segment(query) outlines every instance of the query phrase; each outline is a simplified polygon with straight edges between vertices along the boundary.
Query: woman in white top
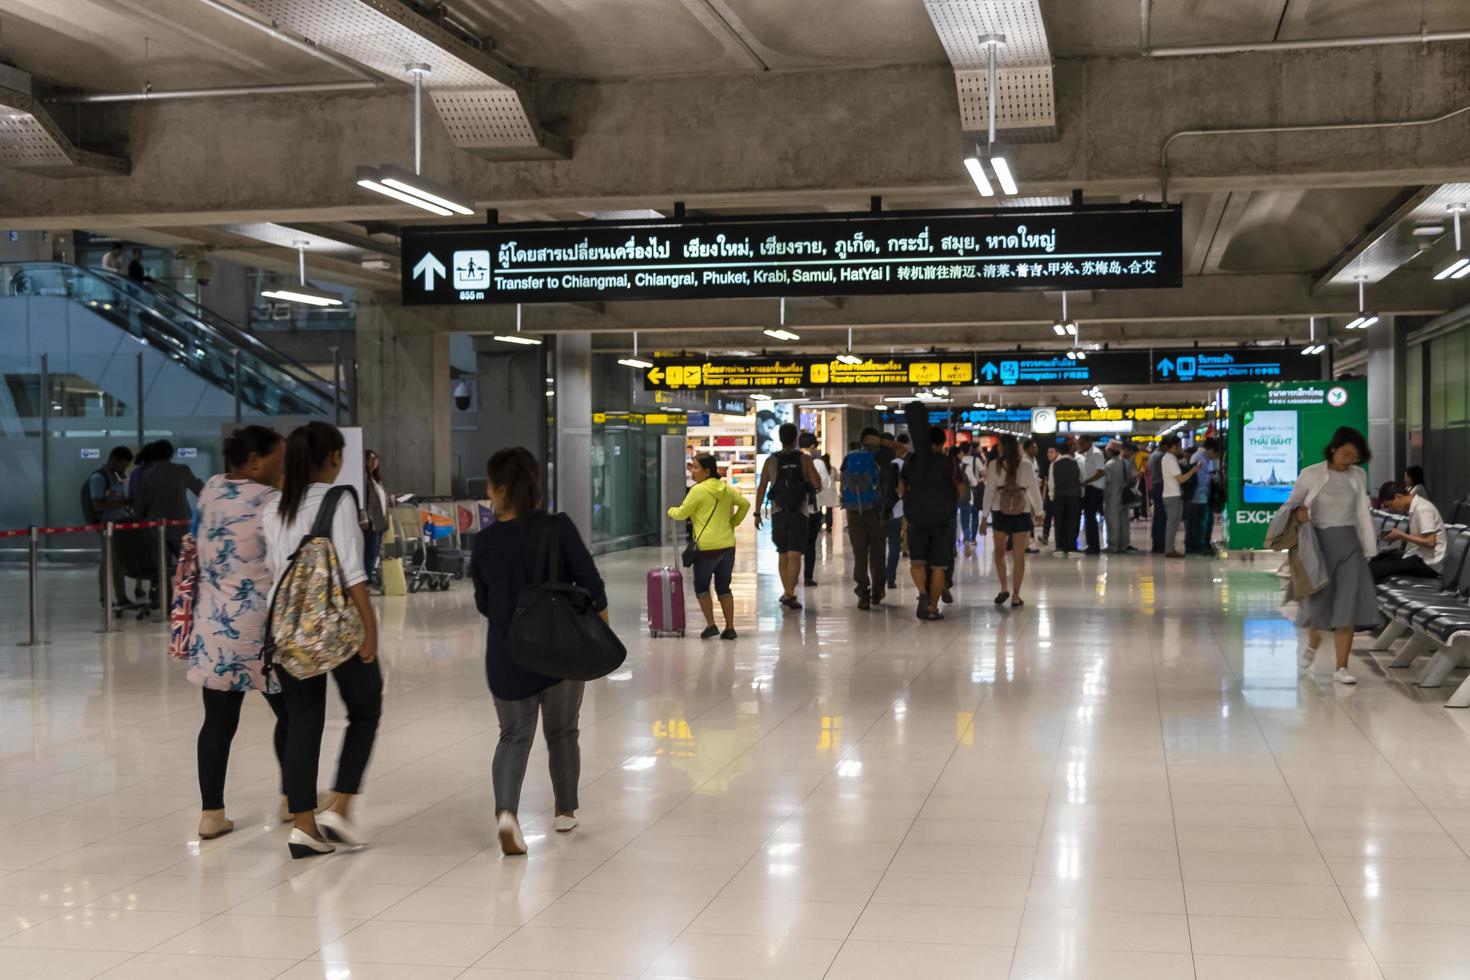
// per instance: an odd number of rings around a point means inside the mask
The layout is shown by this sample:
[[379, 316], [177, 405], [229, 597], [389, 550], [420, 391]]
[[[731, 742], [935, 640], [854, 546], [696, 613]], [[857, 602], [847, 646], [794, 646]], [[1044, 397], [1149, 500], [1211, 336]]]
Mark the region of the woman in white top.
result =
[[[993, 602], [1001, 606], [1009, 599], [1012, 608], [1024, 606], [1021, 591], [1024, 579], [1027, 546], [1036, 521], [1041, 517], [1043, 506], [1036, 470], [1023, 459], [1018, 440], [1013, 434], [1000, 435], [998, 456], [987, 464], [979, 532], [984, 535], [988, 523], [994, 527], [993, 559], [1001, 589]], [[1011, 552], [1011, 588], [1007, 583], [1006, 550]]]
[[1357, 679], [1346, 669], [1355, 629], [1374, 625], [1378, 619], [1376, 594], [1368, 561], [1377, 551], [1364, 470], [1359, 466], [1372, 458], [1364, 436], [1350, 427], [1339, 427], [1324, 452], [1325, 461], [1303, 468], [1285, 506], [1293, 509], [1298, 523], [1312, 523], [1326, 572], [1326, 586], [1300, 601], [1296, 623], [1308, 631], [1307, 645], [1300, 658], [1301, 669], [1310, 671], [1325, 630], [1333, 631], [1336, 656], [1335, 681], [1354, 685]]
[[[350, 820], [351, 803], [358, 792], [372, 749], [381, 712], [383, 681], [377, 658], [377, 626], [367, 589], [367, 576], [363, 563], [363, 541], [356, 508], [350, 499], [338, 501], [332, 520], [330, 535], [350, 598], [363, 620], [365, 633], [362, 649], [331, 672], [348, 712], [331, 805], [319, 814], [316, 785], [326, 709], [326, 674], [299, 681], [282, 667], [273, 670], [287, 705], [287, 724], [283, 780], [293, 825], [288, 847], [295, 858], [332, 853], [334, 840], [353, 847], [366, 843], [366, 838]], [[323, 422], [311, 422], [292, 431], [287, 440], [280, 505], [262, 516], [267, 564], [272, 576], [272, 604], [291, 558], [314, 524], [323, 499], [342, 470], [344, 439], [335, 427]]]
[[829, 455], [824, 453], [814, 462], [823, 480], [823, 489], [817, 493], [817, 505], [823, 519], [822, 524], [830, 535], [833, 528], [835, 510], [840, 506], [839, 488]]

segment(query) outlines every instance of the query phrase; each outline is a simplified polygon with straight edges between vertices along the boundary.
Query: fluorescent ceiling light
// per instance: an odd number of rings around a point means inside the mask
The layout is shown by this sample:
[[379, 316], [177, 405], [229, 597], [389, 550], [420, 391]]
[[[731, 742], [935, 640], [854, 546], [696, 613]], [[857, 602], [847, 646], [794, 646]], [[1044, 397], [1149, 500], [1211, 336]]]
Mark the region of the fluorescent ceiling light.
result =
[[618, 364], [639, 369], [649, 369], [653, 367], [653, 363], [636, 357], [621, 358], [617, 362]]
[[1066, 336], [1066, 326], [1060, 322], [1057, 322], [1052, 325], [1054, 333], [1059, 336]]
[[1085, 350], [1078, 349], [1076, 359], [1080, 361], [1086, 360], [1087, 356]]
[[363, 177], [364, 168], [360, 168], [357, 182], [359, 186], [430, 212], [436, 215], [445, 217], [453, 215], [451, 211], [428, 201], [400, 191], [384, 184], [372, 177]]
[[1444, 224], [1425, 224], [1414, 227], [1412, 234], [1415, 236], [1424, 237], [1434, 237], [1442, 234], [1446, 230]]
[[1454, 273], [1452, 277], [1453, 279], [1458, 280], [1470, 275], [1470, 263], [1467, 264]]
[[995, 197], [995, 191], [984, 171], [982, 163], [978, 157], [969, 157], [964, 160], [964, 164], [980, 194], [985, 197]]
[[1077, 336], [1078, 329], [1075, 321], [1064, 324], [1065, 333], [1072, 336]]
[[262, 291], [261, 296], [265, 298], [298, 303], [319, 307], [343, 306], [344, 301], [340, 294], [303, 285], [281, 286], [274, 290]]
[[1379, 315], [1368, 315], [1364, 316], [1356, 329], [1364, 330], [1368, 329], [1379, 322]]
[[800, 339], [799, 335], [787, 330], [776, 328], [768, 328], [763, 330], [764, 334], [775, 339], [785, 341], [795, 341]]
[[538, 338], [518, 334], [516, 335], [497, 335], [493, 337], [494, 340], [505, 343], [529, 346], [538, 346], [542, 344], [542, 340]]
[[1302, 349], [1301, 354], [1305, 356], [1310, 356], [1322, 353], [1325, 349], [1325, 345], [1312, 343]]
[[1345, 327], [1346, 330], [1352, 330], [1357, 329], [1360, 324], [1367, 318], [1361, 314], [1348, 323]]
[[1007, 161], [1004, 157], [994, 156], [989, 160], [1004, 193], [1009, 196], [1014, 196], [1018, 194], [1018, 187], [1013, 177]]
[[773, 396], [763, 393], [752, 393], [750, 397], [755, 401], [771, 401]]
[[1470, 257], [1465, 257], [1461, 256], [1452, 261], [1435, 274], [1434, 279], [1438, 281], [1455, 276], [1465, 270], [1470, 268]]
[[862, 364], [864, 360], [860, 357], [849, 353], [845, 353], [837, 356], [836, 360], [843, 364], [854, 365]]
[[385, 185], [461, 215], [473, 215], [476, 210], [460, 199], [456, 199], [454, 192], [419, 175], [411, 174], [389, 166], [380, 167], [381, 182]]

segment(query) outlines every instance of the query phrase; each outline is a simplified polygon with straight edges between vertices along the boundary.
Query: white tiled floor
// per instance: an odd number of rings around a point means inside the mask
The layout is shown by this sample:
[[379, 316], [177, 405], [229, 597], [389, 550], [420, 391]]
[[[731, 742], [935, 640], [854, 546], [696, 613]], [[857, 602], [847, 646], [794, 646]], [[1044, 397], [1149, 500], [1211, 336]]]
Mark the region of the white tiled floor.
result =
[[631, 647], [628, 668], [589, 689], [583, 720], [583, 826], [569, 838], [551, 835], [543, 750], [534, 759], [523, 812], [532, 854], [503, 860], [494, 845], [488, 772], [496, 719], [483, 681], [482, 630], [467, 589], [379, 601], [389, 690], [362, 816], [377, 838], [368, 849], [307, 863], [290, 862], [274, 812], [275, 777], [265, 705], [249, 702], [232, 763], [229, 802], [239, 830], [213, 843], [195, 840], [197, 692], [164, 656], [162, 626], [127, 623], [114, 635], [93, 633], [93, 571], [46, 571], [47, 647], [24, 649], [23, 580], [12, 567], [0, 571], [0, 766], [0, 977], [548, 980], [650, 977], [888, 980], [892, 977], [1175, 980], [1470, 980], [1470, 719], [1360, 653], [1358, 689], [1334, 688], [1324, 665], [1300, 678], [1293, 630], [1276, 612], [1275, 559], [1171, 562], [1145, 557], [1034, 560], [1025, 611], [997, 610], [984, 558], [965, 563], [947, 623], [916, 623], [907, 586], [883, 612], [858, 613], [846, 583], [840, 538], [799, 616], [777, 612], [774, 554], [744, 540], [736, 582], [743, 637], [735, 643], [649, 638], [642, 628], [643, 576], [654, 551], [604, 557], [616, 625]]

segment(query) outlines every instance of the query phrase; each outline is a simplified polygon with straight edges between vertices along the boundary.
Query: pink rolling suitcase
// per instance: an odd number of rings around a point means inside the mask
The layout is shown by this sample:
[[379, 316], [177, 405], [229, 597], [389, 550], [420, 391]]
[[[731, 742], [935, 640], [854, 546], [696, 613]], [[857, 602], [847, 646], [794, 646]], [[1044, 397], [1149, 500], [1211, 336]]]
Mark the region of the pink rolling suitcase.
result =
[[652, 637], [676, 635], [682, 638], [685, 634], [685, 610], [682, 574], [671, 566], [662, 566], [651, 570], [647, 574], [647, 593], [649, 632]]

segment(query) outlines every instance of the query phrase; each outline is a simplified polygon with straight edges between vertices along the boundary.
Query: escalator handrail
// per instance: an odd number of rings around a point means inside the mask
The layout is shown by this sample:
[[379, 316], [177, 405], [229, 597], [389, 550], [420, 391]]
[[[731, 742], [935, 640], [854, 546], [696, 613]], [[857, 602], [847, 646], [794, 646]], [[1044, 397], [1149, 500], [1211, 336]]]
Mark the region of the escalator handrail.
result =
[[[125, 276], [103, 270], [60, 262], [22, 261], [18, 262], [0, 262], [0, 268], [34, 269], [60, 272], [63, 276], [90, 277], [124, 293], [144, 305], [161, 306], [166, 304], [187, 321], [192, 328], [226, 348], [239, 349], [252, 355], [306, 387], [330, 405], [333, 399], [332, 382], [199, 304], [171, 287], [159, 282], [144, 286]], [[337, 403], [346, 406], [346, 399], [337, 393]]]
[[0, 284], [8, 285], [17, 277], [29, 271], [55, 274], [66, 290], [61, 296], [79, 304], [95, 306], [84, 301], [81, 290], [72, 283], [92, 280], [154, 312], [157, 319], [169, 324], [193, 342], [210, 344], [223, 353], [242, 352], [257, 363], [249, 370], [266, 378], [273, 371], [281, 377], [271, 384], [283, 385], [282, 392], [309, 403], [315, 400], [321, 411], [330, 412], [333, 404], [331, 383], [298, 364], [299, 373], [278, 361], [295, 362], [258, 341], [251, 348], [258, 346], [273, 356], [262, 356], [261, 352], [233, 342], [226, 332], [196, 316], [151, 288], [120, 275], [66, 263], [29, 261], [25, 262], [0, 262]]

